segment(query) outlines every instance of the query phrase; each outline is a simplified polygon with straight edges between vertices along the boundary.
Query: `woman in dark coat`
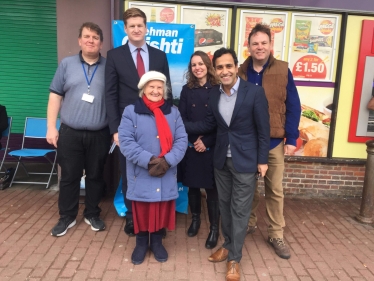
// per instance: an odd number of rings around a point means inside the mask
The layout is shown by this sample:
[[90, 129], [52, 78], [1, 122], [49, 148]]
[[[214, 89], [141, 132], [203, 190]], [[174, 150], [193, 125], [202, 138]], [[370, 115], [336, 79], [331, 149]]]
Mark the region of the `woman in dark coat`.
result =
[[[207, 195], [207, 203], [210, 225], [210, 232], [206, 241], [205, 247], [211, 249], [216, 246], [219, 234], [219, 215], [218, 196], [214, 179], [213, 158], [214, 148], [216, 137], [216, 131], [212, 133], [200, 136], [191, 134], [188, 135], [189, 144], [184, 158], [179, 167], [183, 185], [188, 186], [189, 190], [188, 196], [190, 209], [192, 214], [192, 222], [187, 232], [188, 236], [192, 237], [196, 235], [200, 227], [201, 199], [200, 189], [204, 187]], [[207, 54], [201, 51], [196, 51], [191, 57], [186, 75], [187, 80], [187, 84], [183, 86], [180, 97], [179, 108], [183, 121], [197, 122], [204, 119], [207, 111], [207, 106], [210, 94], [215, 87], [219, 87], [210, 59]]]

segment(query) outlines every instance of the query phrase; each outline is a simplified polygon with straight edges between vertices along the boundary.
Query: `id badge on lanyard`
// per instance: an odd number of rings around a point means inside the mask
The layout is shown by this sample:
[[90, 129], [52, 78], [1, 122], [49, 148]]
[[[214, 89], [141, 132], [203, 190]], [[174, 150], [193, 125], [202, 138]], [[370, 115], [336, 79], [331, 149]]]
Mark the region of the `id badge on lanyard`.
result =
[[88, 78], [86, 71], [84, 67], [84, 63], [82, 61], [82, 67], [84, 72], [88, 87], [87, 92], [88, 93], [83, 93], [82, 98], [82, 100], [91, 103], [93, 103], [94, 99], [94, 96], [92, 95], [90, 95], [90, 85], [92, 81], [96, 71], [98, 67], [98, 63], [96, 66], [90, 79], [89, 81]]

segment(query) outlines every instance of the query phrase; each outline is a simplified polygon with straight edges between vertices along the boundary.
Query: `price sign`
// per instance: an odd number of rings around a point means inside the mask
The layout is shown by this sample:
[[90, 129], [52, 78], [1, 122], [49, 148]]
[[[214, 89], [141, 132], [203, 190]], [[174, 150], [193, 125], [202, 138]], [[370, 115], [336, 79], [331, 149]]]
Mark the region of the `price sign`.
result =
[[295, 78], [318, 79], [326, 79], [327, 72], [326, 70], [326, 66], [323, 60], [319, 57], [315, 55], [306, 55], [297, 60], [293, 67], [292, 72], [292, 73]]
[[321, 81], [322, 82], [333, 81], [335, 62], [334, 64], [335, 55], [337, 32], [339, 28], [338, 19], [340, 18], [336, 15], [308, 14], [300, 14], [294, 13], [292, 17], [289, 51], [289, 64], [295, 79], [298, 80]]

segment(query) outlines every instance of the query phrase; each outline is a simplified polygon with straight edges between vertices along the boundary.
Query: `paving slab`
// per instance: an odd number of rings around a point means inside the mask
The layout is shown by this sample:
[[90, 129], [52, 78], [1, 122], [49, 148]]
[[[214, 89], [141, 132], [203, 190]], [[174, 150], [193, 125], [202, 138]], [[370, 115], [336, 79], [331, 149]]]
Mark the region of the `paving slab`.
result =
[[[208, 217], [205, 202], [203, 198], [202, 225], [197, 237], [190, 238], [185, 234], [191, 221], [191, 216], [177, 213], [176, 231], [168, 231], [164, 244], [169, 254], [169, 260], [162, 264], [157, 262], [149, 251], [143, 264], [135, 266], [131, 262], [131, 254], [135, 244], [135, 238], [126, 236], [123, 230], [125, 219], [117, 216], [113, 203], [113, 196], [108, 196], [101, 201], [102, 215], [107, 227], [104, 232], [93, 232], [83, 219], [84, 204], [80, 204], [77, 225], [70, 229], [65, 236], [56, 238], [50, 235], [50, 231], [58, 219], [58, 191], [32, 185], [16, 185], [0, 192], [0, 280], [97, 280], [189, 280], [193, 281], [208, 280], [225, 280], [225, 263], [210, 263], [206, 258], [217, 249], [209, 250], [205, 249], [205, 240], [209, 231]], [[267, 242], [267, 221], [264, 200], [261, 196], [258, 218], [258, 227], [255, 233], [246, 237], [241, 264], [241, 280], [291, 280], [303, 281], [346, 280], [374, 280], [374, 226], [359, 224], [354, 218], [359, 212], [361, 199], [286, 197], [284, 214], [287, 225], [284, 230], [284, 237], [291, 250], [291, 258], [287, 260], [279, 258]], [[219, 245], [224, 241], [220, 238]]]

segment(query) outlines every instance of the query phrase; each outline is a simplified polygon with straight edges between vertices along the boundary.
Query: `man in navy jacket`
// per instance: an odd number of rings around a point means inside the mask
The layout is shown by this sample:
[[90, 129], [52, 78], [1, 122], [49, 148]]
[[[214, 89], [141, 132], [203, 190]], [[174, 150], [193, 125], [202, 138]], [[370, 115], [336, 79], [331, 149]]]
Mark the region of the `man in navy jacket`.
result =
[[237, 77], [238, 67], [238, 61], [234, 50], [222, 48], [214, 52], [213, 65], [221, 83], [220, 89], [212, 93], [209, 102], [207, 115], [204, 121], [194, 123], [190, 122], [185, 123], [187, 133], [202, 134], [209, 132], [217, 128], [217, 136], [214, 157], [215, 178], [219, 197], [219, 205], [221, 216], [222, 233], [225, 241], [222, 247], [209, 257], [210, 262], [219, 262], [228, 259], [226, 280], [240, 280], [239, 263], [242, 257], [242, 249], [246, 233], [247, 225], [256, 184], [256, 177], [265, 175], [267, 168], [270, 132], [269, 121], [268, 104], [262, 87], [247, 82]]

